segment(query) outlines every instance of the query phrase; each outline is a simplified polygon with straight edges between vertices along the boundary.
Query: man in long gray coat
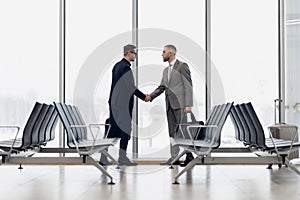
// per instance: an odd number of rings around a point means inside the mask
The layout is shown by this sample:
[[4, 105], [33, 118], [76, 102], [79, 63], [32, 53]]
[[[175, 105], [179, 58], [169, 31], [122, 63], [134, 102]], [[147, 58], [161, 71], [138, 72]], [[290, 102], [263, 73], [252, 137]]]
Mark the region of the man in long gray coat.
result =
[[[165, 96], [167, 117], [169, 133], [169, 137], [174, 137], [176, 131], [177, 125], [181, 122], [185, 115], [185, 113], [190, 113], [193, 105], [193, 91], [191, 75], [189, 68], [187, 64], [176, 59], [176, 47], [173, 45], [165, 45], [162, 55], [164, 62], [168, 62], [170, 66], [163, 70], [163, 76], [160, 84], [150, 95], [151, 101], [165, 91]], [[179, 146], [170, 146], [171, 157], [165, 162], [160, 164], [165, 165], [169, 165], [178, 154], [179, 152]], [[193, 158], [192, 153], [187, 153], [186, 159], [182, 165], [184, 166], [188, 164]], [[180, 164], [178, 160], [173, 164]]]
[[[127, 149], [128, 143], [131, 137], [132, 113], [134, 105], [134, 96], [146, 101], [147, 96], [138, 89], [135, 85], [134, 80], [133, 73], [131, 69], [131, 64], [136, 58], [136, 46], [129, 44], [124, 46], [124, 56], [122, 60], [115, 64], [112, 71], [112, 80], [110, 93], [109, 100], [109, 106], [110, 112], [109, 123], [111, 124], [111, 128], [107, 136], [109, 138], [117, 137], [121, 138], [120, 141], [119, 157], [118, 161], [119, 165], [133, 166], [137, 165], [137, 163], [130, 161], [127, 155]], [[106, 165], [110, 164], [108, 161], [106, 156], [102, 154], [100, 160], [100, 165]]]

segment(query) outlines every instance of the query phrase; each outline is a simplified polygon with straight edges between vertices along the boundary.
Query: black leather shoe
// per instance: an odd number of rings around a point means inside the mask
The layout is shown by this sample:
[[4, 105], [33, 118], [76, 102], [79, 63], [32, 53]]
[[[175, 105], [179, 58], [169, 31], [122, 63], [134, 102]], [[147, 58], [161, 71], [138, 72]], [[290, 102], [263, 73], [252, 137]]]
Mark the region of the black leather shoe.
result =
[[176, 161], [171, 165], [181, 165], [180, 161], [176, 160], [178, 161]]
[[186, 158], [184, 162], [181, 164], [179, 165], [182, 167], [184, 167], [188, 165], [188, 163], [190, 163], [193, 159], [190, 158]]
[[[165, 162], [160, 163], [160, 165], [171, 165], [171, 163], [173, 160], [173, 158], [170, 158]], [[180, 165], [180, 163], [178, 160], [174, 162], [173, 165]]]
[[111, 162], [105, 162], [99, 161], [99, 164], [103, 166], [106, 166], [114, 164]]

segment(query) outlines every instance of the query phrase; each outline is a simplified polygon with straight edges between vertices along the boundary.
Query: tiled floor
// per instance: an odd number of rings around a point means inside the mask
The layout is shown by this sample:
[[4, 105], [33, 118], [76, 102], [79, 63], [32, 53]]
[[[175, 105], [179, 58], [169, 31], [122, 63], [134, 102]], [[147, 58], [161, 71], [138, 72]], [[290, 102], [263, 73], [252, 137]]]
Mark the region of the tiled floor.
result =
[[115, 169], [115, 166], [108, 167], [108, 171], [113, 175], [114, 179], [115, 185], [107, 185], [108, 181], [101, 173], [98, 169], [92, 166], [79, 166], [75, 165], [65, 166], [39, 166], [25, 165], [23, 170], [19, 171], [16, 165], [4, 165], [0, 167], [0, 200], [64, 200], [111, 199], [132, 200], [136, 199], [141, 200], [156, 199], [160, 200], [199, 199], [252, 200], [268, 199], [273, 200], [300, 200], [300, 176], [289, 169], [284, 167], [280, 170], [275, 166], [273, 170], [267, 170], [265, 165], [216, 165], [196, 166], [189, 172], [179, 178], [180, 185], [172, 185], [174, 175], [183, 168], [177, 167], [171, 170], [164, 166], [154, 165], [139, 165], [135, 167], [123, 167], [119, 170]]

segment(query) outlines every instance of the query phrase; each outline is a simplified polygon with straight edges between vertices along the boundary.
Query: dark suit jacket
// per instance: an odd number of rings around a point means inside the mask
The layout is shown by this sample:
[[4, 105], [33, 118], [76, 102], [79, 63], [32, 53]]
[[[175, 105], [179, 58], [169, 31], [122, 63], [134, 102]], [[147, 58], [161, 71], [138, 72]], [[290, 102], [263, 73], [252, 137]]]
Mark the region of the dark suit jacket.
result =
[[129, 134], [131, 130], [131, 123], [132, 113], [134, 102], [133, 95], [134, 95], [143, 100], [145, 99], [145, 95], [135, 86], [134, 80], [133, 73], [130, 67], [132, 65], [127, 60], [123, 58], [122, 60], [116, 63], [112, 71], [112, 81], [109, 99], [110, 113], [110, 119], [112, 117], [121, 130]]
[[172, 73], [171, 74], [169, 82], [168, 79], [168, 67], [164, 69], [163, 74], [163, 76], [160, 84], [157, 89], [154, 90], [150, 95], [152, 99], [152, 100], [158, 96], [163, 92], [165, 91], [167, 110], [169, 106], [173, 109], [182, 109], [186, 107], [187, 106], [193, 106], [193, 94], [192, 81], [190, 72], [189, 68], [187, 64], [178, 60], [176, 60], [175, 64], [174, 64]]

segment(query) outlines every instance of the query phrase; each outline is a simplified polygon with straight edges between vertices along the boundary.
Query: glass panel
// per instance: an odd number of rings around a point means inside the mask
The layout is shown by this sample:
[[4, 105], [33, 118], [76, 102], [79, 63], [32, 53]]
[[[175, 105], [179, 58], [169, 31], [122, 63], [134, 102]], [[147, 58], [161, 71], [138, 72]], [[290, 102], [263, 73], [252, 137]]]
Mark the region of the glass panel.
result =
[[286, 122], [300, 126], [300, 95], [299, 91], [300, 79], [299, 80], [300, 74], [300, 67], [299, 69], [300, 61], [299, 55], [300, 49], [300, 1], [292, 0], [290, 1], [286, 1], [286, 17], [287, 19], [285, 28], [286, 32], [285, 37], [286, 35]]
[[[78, 106], [83, 116], [87, 123], [104, 123], [109, 114], [108, 100], [109, 96], [111, 81], [111, 72], [113, 65], [123, 57], [123, 46], [132, 42], [131, 30], [132, 14], [132, 0], [114, 0], [110, 1], [88, 0], [67, 0], [67, 7], [66, 19], [67, 27], [67, 46], [66, 50], [67, 54], [66, 69], [66, 102], [74, 104]], [[128, 152], [132, 151], [129, 148]]]
[[300, 16], [300, 1], [298, 0], [288, 0], [290, 1], [285, 1], [286, 15], [286, 19], [287, 21], [294, 20], [298, 20], [299, 22]]
[[[131, 20], [132, 16], [131, 5], [131, 1], [110, 1], [102, 2], [94, 0], [88, 0], [84, 1], [78, 0], [69, 0], [67, 3], [67, 50], [66, 89], [66, 101], [70, 103], [77, 103], [84, 114], [87, 120], [103, 121], [108, 115], [108, 98], [110, 89], [111, 77], [111, 70], [116, 61], [122, 59], [122, 49], [124, 45], [131, 42], [130, 34], [125, 34], [126, 40], [122, 41], [118, 40], [122, 33], [131, 30]], [[117, 8], [116, 3], [119, 5]]]
[[[177, 58], [182, 61], [186, 62], [190, 68], [193, 83], [194, 95], [194, 105], [192, 109], [198, 120], [204, 120], [205, 114], [205, 93], [204, 74], [205, 62], [204, 58], [205, 38], [205, 1], [193, 0], [186, 2], [175, 0], [166, 0], [164, 1], [155, 0], [151, 1], [145, 1], [139, 2], [139, 14], [138, 18], [140, 31], [139, 32], [139, 52], [138, 56], [139, 78], [139, 88], [146, 93], [151, 93], [160, 84], [163, 70], [169, 65], [163, 62], [162, 57], [162, 51], [165, 44], [174, 44], [177, 48]], [[151, 103], [147, 103], [139, 101], [139, 128], [138, 132], [139, 140], [139, 158], [162, 158], [169, 157], [169, 138], [165, 106], [164, 94], [162, 94]]]
[[[215, 70], [212, 74], [212, 104], [233, 101], [237, 104], [251, 101], [264, 127], [274, 123], [274, 119], [273, 115], [274, 111], [274, 100], [277, 96], [278, 46], [277, 1], [243, 0], [245, 1], [235, 0], [214, 0], [211, 5], [212, 7], [212, 37], [212, 57], [213, 65]], [[234, 131], [230, 119], [228, 119], [222, 133], [222, 145], [231, 146], [241, 145], [234, 138]], [[221, 79], [223, 87], [216, 87], [216, 80]], [[219, 95], [224, 93], [224, 97]]]
[[41, 1], [39, 0], [16, 0], [12, 1], [0, 1], [0, 22], [1, 26], [0, 49], [1, 58], [0, 61], [0, 72], [1, 76], [0, 83], [0, 125], [17, 125], [24, 128], [24, 126], [35, 102], [38, 101], [44, 103], [51, 103], [58, 100], [58, 72], [59, 66], [58, 58], [59, 40], [58, 36], [59, 20], [59, 6], [58, 1], [48, 0]]

